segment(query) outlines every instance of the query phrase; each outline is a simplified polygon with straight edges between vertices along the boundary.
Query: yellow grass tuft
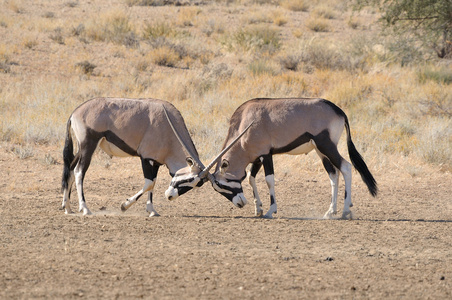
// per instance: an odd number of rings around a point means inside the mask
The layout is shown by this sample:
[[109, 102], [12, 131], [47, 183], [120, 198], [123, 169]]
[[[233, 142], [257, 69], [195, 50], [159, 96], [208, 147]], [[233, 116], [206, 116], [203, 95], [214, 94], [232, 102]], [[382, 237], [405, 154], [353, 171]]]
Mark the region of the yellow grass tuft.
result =
[[281, 2], [280, 0], [280, 5], [285, 8], [294, 11], [301, 11], [305, 12], [309, 10], [310, 6], [310, 2], [303, 0], [282, 0]]

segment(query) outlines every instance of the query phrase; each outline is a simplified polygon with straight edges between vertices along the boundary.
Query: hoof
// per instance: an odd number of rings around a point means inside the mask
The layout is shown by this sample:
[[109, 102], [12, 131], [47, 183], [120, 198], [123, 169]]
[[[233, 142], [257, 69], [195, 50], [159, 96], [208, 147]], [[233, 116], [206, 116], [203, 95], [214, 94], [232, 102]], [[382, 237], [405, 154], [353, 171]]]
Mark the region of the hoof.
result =
[[261, 217], [264, 219], [273, 219], [273, 218], [272, 214], [266, 214]]
[[346, 220], [351, 220], [353, 219], [352, 212], [350, 211], [344, 211], [342, 215], [341, 219]]
[[323, 217], [323, 219], [328, 220], [333, 218], [332, 214], [327, 212]]
[[121, 211], [124, 212], [128, 209], [127, 208], [124, 204], [126, 204], [125, 203], [121, 204]]
[[152, 211], [149, 216], [150, 217], [158, 217], [161, 215], [156, 212], [157, 211]]
[[263, 215], [263, 210], [258, 210], [260, 211], [256, 211], [255, 214], [256, 217], [262, 217]]
[[84, 208], [83, 211], [83, 216], [92, 215], [92, 213], [88, 208]]
[[329, 210], [324, 214], [323, 219], [333, 219], [333, 216], [337, 214], [337, 211], [336, 211], [332, 209]]

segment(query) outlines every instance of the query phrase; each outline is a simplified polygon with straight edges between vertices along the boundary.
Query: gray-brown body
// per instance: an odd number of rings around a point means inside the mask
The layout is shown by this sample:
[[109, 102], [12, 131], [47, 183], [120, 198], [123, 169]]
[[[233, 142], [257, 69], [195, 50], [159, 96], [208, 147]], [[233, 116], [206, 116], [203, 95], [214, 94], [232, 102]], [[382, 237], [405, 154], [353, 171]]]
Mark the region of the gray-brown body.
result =
[[341, 109], [332, 103], [324, 99], [290, 98], [282, 99], [252, 99], [241, 105], [233, 114], [230, 120], [230, 125], [225, 145], [239, 132], [249, 124], [254, 122], [248, 132], [227, 152], [222, 156], [222, 161], [217, 164], [216, 171], [214, 175], [217, 185], [216, 189], [239, 207], [243, 206], [246, 202], [242, 191], [241, 182], [246, 177], [245, 169], [249, 163], [253, 163], [249, 180], [253, 188], [256, 206], [256, 215], [262, 215], [261, 201], [258, 196], [255, 181], [255, 176], [263, 164], [271, 198], [271, 208], [265, 216], [271, 218], [276, 211], [276, 202], [274, 194], [274, 177], [272, 155], [279, 154], [303, 154], [315, 149], [330, 176], [333, 196], [331, 205], [324, 217], [329, 217], [336, 212], [338, 173], [342, 173], [345, 179], [346, 189], [343, 218], [350, 214], [351, 200], [351, 165], [338, 152], [337, 145], [345, 126], [347, 133], [347, 143], [350, 157], [354, 166], [358, 170], [372, 195], [376, 195], [377, 191], [376, 183], [356, 149], [351, 140], [350, 130], [347, 117]]
[[[88, 101], [76, 108], [68, 120], [66, 144], [64, 152], [65, 160], [65, 165], [62, 184], [64, 193], [63, 206], [67, 213], [71, 212], [69, 204], [69, 199], [73, 181], [75, 180], [79, 199], [79, 208], [86, 214], [90, 213], [86, 205], [83, 193], [83, 179], [88, 168], [94, 151], [98, 146], [111, 156], [137, 156], [141, 159], [145, 182], [143, 189], [124, 203], [121, 208], [125, 210], [131, 205], [144, 193], [148, 191], [149, 195], [147, 210], [153, 215], [157, 215], [152, 205], [152, 191], [159, 166], [166, 165], [172, 176], [181, 176], [185, 178], [195, 178], [198, 170], [193, 170], [195, 175], [190, 177], [191, 172], [194, 167], [191, 163], [187, 167], [187, 156], [173, 132], [164, 112], [165, 108], [174, 125], [194, 155], [198, 155], [180, 112], [171, 104], [163, 100], [153, 99], [96, 98]], [[78, 143], [78, 153], [73, 156], [72, 139], [72, 131]]]

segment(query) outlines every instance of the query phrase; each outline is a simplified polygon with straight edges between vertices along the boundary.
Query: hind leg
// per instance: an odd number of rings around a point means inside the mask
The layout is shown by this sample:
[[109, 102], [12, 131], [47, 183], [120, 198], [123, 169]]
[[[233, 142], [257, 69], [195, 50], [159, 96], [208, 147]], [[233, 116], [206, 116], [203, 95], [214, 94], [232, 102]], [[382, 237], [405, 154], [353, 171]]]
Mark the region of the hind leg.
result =
[[93, 139], [88, 141], [82, 142], [80, 146], [79, 155], [78, 161], [74, 169], [74, 173], [75, 181], [79, 202], [79, 212], [83, 212], [83, 215], [92, 215], [91, 211], [87, 207], [84, 195], [83, 186], [84, 178], [89, 167], [92, 157], [97, 146], [98, 139]]
[[257, 174], [262, 166], [263, 157], [260, 157], [254, 161], [252, 165], [251, 169], [249, 173], [249, 182], [252, 187], [253, 191], [254, 200], [255, 206], [255, 215], [259, 217], [263, 215], [262, 203], [258, 194], [256, 183], [255, 179]]
[[352, 171], [352, 167], [350, 163], [344, 159], [343, 158], [340, 170], [344, 178], [345, 184], [345, 192], [344, 207], [342, 217], [344, 219], [352, 218], [350, 207], [354, 206], [353, 205], [351, 199], [351, 191]]
[[330, 219], [335, 215], [337, 214], [337, 204], [338, 188], [339, 174], [339, 170], [332, 164], [331, 163], [327, 157], [322, 155], [318, 150], [317, 152], [318, 154], [322, 160], [322, 162], [329, 176], [331, 185], [332, 193], [332, 197], [330, 206], [328, 210], [324, 215], [323, 219]]
[[63, 191], [63, 196], [62, 207], [64, 210], [66, 215], [67, 214], [72, 214], [73, 212], [70, 206], [70, 198], [74, 181], [74, 175], [72, 170], [71, 173], [68, 179], [68, 186]]
[[[342, 215], [343, 219], [351, 218], [351, 212], [350, 207], [352, 207], [351, 196], [351, 164], [343, 158], [340, 154], [337, 149], [337, 145], [331, 141], [328, 134], [323, 136], [318, 136], [316, 142], [315, 140], [317, 151], [320, 157], [325, 157], [333, 167], [341, 172], [344, 178], [345, 184], [345, 192], [344, 207]], [[333, 187], [333, 199], [335, 192], [337, 195], [337, 182], [335, 187]], [[324, 164], [325, 168], [330, 167], [328, 163], [325, 167], [325, 162]], [[330, 177], [331, 180], [331, 174]], [[333, 209], [334, 212], [334, 206]]]

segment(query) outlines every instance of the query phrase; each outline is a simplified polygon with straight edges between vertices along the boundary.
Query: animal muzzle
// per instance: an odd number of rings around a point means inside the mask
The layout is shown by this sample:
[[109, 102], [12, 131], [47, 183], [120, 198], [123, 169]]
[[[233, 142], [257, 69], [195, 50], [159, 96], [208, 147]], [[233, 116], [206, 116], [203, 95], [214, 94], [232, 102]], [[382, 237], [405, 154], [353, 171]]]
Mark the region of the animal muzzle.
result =
[[233, 197], [232, 201], [234, 205], [240, 208], [243, 208], [247, 203], [247, 201], [243, 194], [244, 193], [240, 193]]
[[178, 190], [178, 189], [171, 186], [165, 191], [165, 196], [167, 199], [168, 200], [173, 200], [177, 199], [179, 195]]

